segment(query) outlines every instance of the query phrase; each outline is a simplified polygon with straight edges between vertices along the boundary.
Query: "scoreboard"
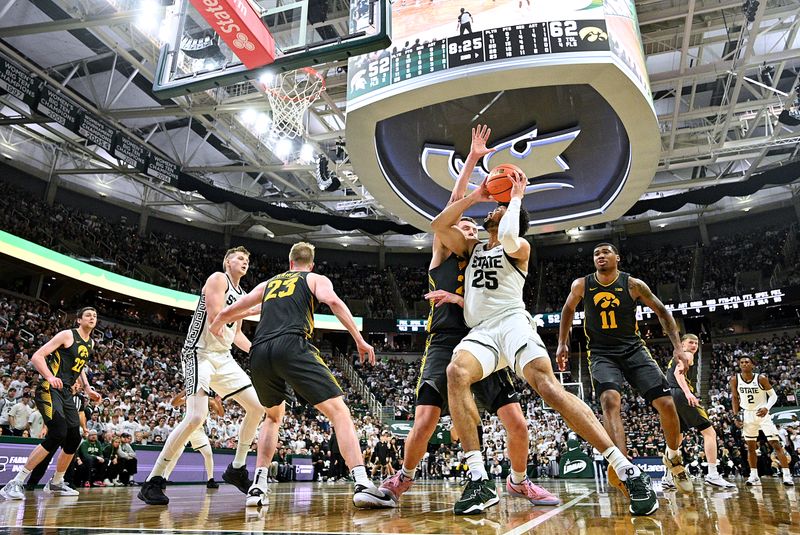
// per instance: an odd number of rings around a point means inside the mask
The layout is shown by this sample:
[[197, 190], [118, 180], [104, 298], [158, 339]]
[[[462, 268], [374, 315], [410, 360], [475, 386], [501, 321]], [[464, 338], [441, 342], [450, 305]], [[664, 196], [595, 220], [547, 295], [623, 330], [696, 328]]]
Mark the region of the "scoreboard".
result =
[[389, 49], [351, 61], [348, 99], [356, 98], [382, 87], [451, 68], [509, 59], [572, 52], [609, 51], [609, 44], [607, 39], [605, 19], [593, 20], [562, 20], [535, 22], [499, 27], [435, 40], [412, 43], [401, 49]]

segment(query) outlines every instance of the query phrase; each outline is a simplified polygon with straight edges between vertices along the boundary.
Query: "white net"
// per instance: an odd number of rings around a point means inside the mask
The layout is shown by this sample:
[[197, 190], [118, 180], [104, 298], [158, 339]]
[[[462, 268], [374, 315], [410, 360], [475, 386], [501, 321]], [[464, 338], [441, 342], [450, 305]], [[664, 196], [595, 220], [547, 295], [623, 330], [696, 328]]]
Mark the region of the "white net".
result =
[[272, 132], [277, 138], [294, 139], [303, 136], [305, 132], [304, 117], [306, 111], [321, 95], [325, 88], [325, 82], [321, 75], [311, 67], [307, 67], [277, 75], [272, 83], [265, 89], [272, 111]]

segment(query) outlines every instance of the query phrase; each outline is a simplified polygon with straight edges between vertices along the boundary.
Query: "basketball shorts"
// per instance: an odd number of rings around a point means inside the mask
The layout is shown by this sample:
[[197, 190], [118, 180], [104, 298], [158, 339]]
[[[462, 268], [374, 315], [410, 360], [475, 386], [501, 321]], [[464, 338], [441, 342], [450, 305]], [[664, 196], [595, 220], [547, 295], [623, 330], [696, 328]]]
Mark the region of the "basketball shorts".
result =
[[534, 321], [528, 313], [523, 311], [516, 311], [510, 314], [487, 320], [472, 328], [467, 335], [454, 349], [454, 354], [462, 350], [467, 351], [476, 357], [483, 369], [482, 379], [488, 377], [491, 373], [506, 368], [510, 368], [520, 377], [524, 378], [523, 370], [528, 363], [539, 358], [549, 358], [546, 347], [537, 333]]
[[54, 421], [61, 419], [66, 423], [66, 428], [80, 428], [79, 412], [75, 402], [75, 398], [71, 395], [64, 395], [62, 390], [58, 390], [51, 388], [44, 388], [39, 386], [36, 391], [34, 400], [37, 407], [43, 418], [45, 424], [48, 428], [53, 426]]
[[207, 352], [195, 349], [185, 348], [182, 352], [182, 363], [187, 395], [192, 395], [202, 390], [209, 394], [212, 390], [220, 395], [224, 400], [252, 386], [252, 381], [233, 358], [230, 352]]
[[754, 441], [758, 439], [759, 430], [762, 431], [768, 440], [779, 440], [778, 431], [772, 420], [772, 415], [768, 414], [763, 417], [758, 417], [756, 410], [745, 410], [743, 421], [743, 435], [745, 440]]
[[262, 406], [269, 408], [276, 406], [285, 401], [294, 399], [290, 388], [312, 406], [345, 394], [321, 356], [318, 349], [303, 337], [293, 334], [286, 334], [270, 339], [251, 348], [250, 357], [250, 365], [254, 386]]
[[195, 429], [192, 433], [189, 438], [189, 443], [192, 449], [196, 451], [202, 448], [211, 445], [202, 425]]
[[[431, 333], [428, 337], [416, 389], [416, 405], [435, 406], [440, 408], [445, 415], [448, 411], [447, 402], [448, 397], [446, 369], [452, 358], [454, 349], [467, 333]], [[480, 381], [471, 387], [480, 408], [495, 414], [499, 408], [507, 404], [519, 402], [519, 395], [516, 391], [512, 379], [507, 370], [501, 370]]]
[[694, 407], [690, 406], [687, 398], [682, 389], [678, 388], [671, 388], [671, 392], [680, 421], [680, 427], [681, 433], [685, 433], [691, 429], [695, 429], [698, 431], [702, 431], [712, 426], [712, 424], [705, 409], [699, 406]]
[[658, 398], [671, 395], [671, 390], [662, 371], [645, 346], [642, 346], [626, 357], [610, 356], [604, 355], [600, 350], [592, 350], [589, 355], [589, 365], [594, 393], [598, 397], [606, 390], [622, 391], [623, 379], [627, 381], [638, 393], [644, 397], [648, 404]]

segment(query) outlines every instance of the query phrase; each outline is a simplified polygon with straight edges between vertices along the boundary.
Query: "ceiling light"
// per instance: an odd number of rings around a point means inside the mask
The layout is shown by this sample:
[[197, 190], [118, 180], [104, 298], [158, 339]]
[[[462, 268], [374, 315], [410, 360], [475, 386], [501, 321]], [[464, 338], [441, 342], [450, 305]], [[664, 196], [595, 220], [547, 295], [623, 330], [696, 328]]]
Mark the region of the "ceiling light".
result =
[[342, 246], [345, 247], [345, 248], [349, 246], [349, 243], [342, 243]]
[[751, 207], [748, 207], [741, 209], [746, 212], [749, 212], [751, 209]]
[[422, 250], [423, 248], [423, 246], [419, 245], [417, 246], [416, 247], [417, 250]]
[[305, 162], [310, 162], [314, 160], [314, 149], [312, 145], [308, 143], [304, 143], [301, 148], [300, 153], [300, 159]]
[[271, 85], [271, 84], [274, 79], [274, 75], [270, 72], [264, 72], [264, 73], [260, 75], [258, 79], [260, 83], [264, 84], [263, 85], [267, 86]]
[[291, 140], [285, 138], [281, 138], [277, 143], [275, 147], [275, 155], [282, 160], [288, 158], [291, 153], [293, 149], [293, 145]]
[[192, 222], [192, 218], [186, 217], [184, 218], [186, 222]]
[[667, 226], [667, 224], [666, 223], [662, 223], [658, 225], [659, 228], [663, 228]]
[[108, 196], [107, 195], [105, 192], [99, 191], [98, 193], [100, 197], [104, 198]]
[[245, 124], [252, 125], [256, 123], [259, 114], [252, 108], [249, 108], [240, 113], [240, 117]]
[[161, 10], [160, 2], [156, 0], [141, 0], [139, 7], [140, 13], [136, 21], [137, 26], [142, 30], [146, 32], [151, 32], [159, 27], [159, 23], [162, 17], [160, 12]]

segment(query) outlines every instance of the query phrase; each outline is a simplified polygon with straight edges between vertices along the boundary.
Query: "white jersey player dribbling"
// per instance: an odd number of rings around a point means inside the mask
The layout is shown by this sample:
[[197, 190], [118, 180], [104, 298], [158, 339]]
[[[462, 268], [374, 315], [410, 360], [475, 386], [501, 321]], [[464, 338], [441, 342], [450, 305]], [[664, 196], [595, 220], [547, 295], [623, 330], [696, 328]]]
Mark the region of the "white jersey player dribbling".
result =
[[478, 358], [483, 368], [484, 378], [494, 372], [507, 366], [523, 378], [522, 370], [530, 360], [548, 357], [548, 353], [536, 330], [533, 320], [525, 308], [522, 296], [527, 273], [522, 272], [506, 254], [501, 244], [489, 249], [486, 243], [480, 243], [475, 246], [466, 269], [465, 280], [464, 314], [466, 324], [472, 330], [453, 351], [467, 350]]

